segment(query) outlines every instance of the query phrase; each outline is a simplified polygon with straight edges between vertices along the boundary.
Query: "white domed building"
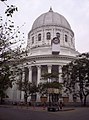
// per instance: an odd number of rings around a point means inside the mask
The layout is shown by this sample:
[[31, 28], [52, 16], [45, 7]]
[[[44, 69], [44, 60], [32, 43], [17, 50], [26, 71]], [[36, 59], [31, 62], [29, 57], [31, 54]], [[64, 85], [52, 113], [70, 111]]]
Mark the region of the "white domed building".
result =
[[[60, 72], [61, 70], [61, 66], [68, 63], [72, 60], [75, 59], [76, 55], [78, 55], [78, 53], [75, 48], [75, 44], [74, 33], [72, 30], [70, 25], [64, 16], [60, 15], [59, 13], [53, 12], [53, 11], [50, 7], [50, 9], [48, 12], [41, 15], [35, 20], [32, 26], [32, 28], [30, 32], [28, 34], [27, 49], [28, 53], [28, 57], [29, 73], [29, 80], [30, 80], [37, 83], [35, 84], [39, 84], [39, 83], [41, 79], [41, 75], [46, 71], [49, 73], [53, 71]], [[59, 76], [59, 82], [63, 82], [60, 80], [62, 80]], [[35, 66], [34, 67], [34, 68], [31, 67]]]
[[[71, 28], [70, 24], [68, 22], [65, 17], [56, 12], [53, 11], [51, 7], [50, 10], [48, 12], [44, 13], [37, 18], [34, 22], [32, 26], [32, 28], [28, 34], [27, 47], [27, 54], [28, 54], [24, 60], [23, 61], [24, 66], [28, 68], [28, 74], [25, 76], [28, 77], [28, 81], [32, 82], [37, 85], [41, 82], [42, 82], [42, 75], [45, 73], [53, 73], [51, 72], [61, 73], [62, 71], [61, 69], [63, 65], [64, 65], [75, 59], [76, 55], [80, 54], [76, 51], [75, 46], [75, 42], [74, 33]], [[20, 98], [19, 95], [15, 94], [14, 98], [17, 99], [23, 99], [24, 92]], [[60, 83], [63, 81], [61, 75], [62, 74], [59, 74], [59, 78], [56, 80], [59, 81]], [[36, 101], [38, 101], [40, 100], [38, 96], [37, 95]], [[14, 89], [15, 91], [15, 88]]]

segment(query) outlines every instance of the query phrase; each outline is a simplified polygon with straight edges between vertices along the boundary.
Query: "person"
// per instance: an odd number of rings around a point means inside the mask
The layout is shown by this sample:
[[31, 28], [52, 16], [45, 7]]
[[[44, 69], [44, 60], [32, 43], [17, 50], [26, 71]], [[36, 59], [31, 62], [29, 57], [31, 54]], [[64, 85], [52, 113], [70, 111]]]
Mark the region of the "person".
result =
[[62, 101], [60, 101], [60, 105], [59, 106], [62, 111], [63, 104], [62, 103]]

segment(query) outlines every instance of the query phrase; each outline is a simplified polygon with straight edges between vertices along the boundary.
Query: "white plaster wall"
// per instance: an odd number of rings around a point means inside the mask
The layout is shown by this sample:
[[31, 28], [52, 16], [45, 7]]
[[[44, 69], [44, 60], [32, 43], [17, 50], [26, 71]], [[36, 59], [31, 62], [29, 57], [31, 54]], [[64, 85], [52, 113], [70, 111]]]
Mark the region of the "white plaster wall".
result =
[[[38, 28], [34, 30], [30, 31], [29, 36], [27, 48], [28, 52], [29, 50], [29, 55], [33, 56], [36, 55], [51, 54], [52, 52], [51, 45], [51, 41], [55, 36], [56, 38], [56, 33], [59, 32], [60, 34], [60, 54], [69, 55], [71, 54], [75, 56], [76, 54], [75, 45], [74, 34], [72, 30], [68, 30], [68, 29], [56, 26], [46, 26], [44, 27]], [[49, 32], [51, 33], [51, 39], [49, 40], [46, 39], [46, 33]], [[38, 37], [37, 39], [38, 34], [41, 34], [41, 39], [42, 37], [41, 41], [38, 41]], [[65, 33], [68, 37], [68, 42], [65, 42]], [[32, 38], [34, 35], [34, 42], [32, 45]]]

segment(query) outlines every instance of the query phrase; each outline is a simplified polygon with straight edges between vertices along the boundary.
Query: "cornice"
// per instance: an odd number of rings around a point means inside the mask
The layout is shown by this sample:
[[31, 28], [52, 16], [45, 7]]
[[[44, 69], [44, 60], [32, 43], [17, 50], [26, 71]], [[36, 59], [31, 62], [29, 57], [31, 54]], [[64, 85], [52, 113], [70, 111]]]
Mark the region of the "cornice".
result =
[[34, 29], [31, 29], [29, 33], [33, 32], [33, 31], [38, 29], [41, 28], [43, 29], [45, 27], [61, 27], [62, 31], [64, 29], [66, 29], [72, 32], [74, 37], [74, 32], [72, 31], [73, 30], [66, 27], [59, 25], [54, 25], [56, 24], [52, 25], [43, 25]]
[[58, 60], [56, 59], [61, 60], [73, 60], [77, 58], [73, 56], [61, 55], [39, 55], [37, 56], [30, 56], [22, 60], [23, 61], [32, 61], [36, 60], [34, 61], [42, 59], [40, 60], [47, 60], [48, 58], [48, 60], [52, 59], [50, 60], [54, 59]]

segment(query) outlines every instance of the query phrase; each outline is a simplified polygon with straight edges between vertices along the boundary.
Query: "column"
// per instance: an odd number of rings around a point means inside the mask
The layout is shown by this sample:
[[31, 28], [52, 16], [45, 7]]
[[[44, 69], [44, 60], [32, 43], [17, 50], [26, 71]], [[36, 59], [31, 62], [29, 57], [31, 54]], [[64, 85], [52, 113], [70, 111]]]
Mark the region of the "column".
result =
[[[25, 80], [25, 69], [21, 70], [23, 71], [22, 74], [22, 82], [26, 81]], [[25, 102], [24, 101], [24, 91], [21, 91], [21, 101]]]
[[30, 65], [29, 70], [29, 80], [28, 81], [32, 83], [32, 67]]
[[22, 91], [21, 94], [21, 101], [24, 102], [24, 91]]
[[[48, 65], [48, 73], [51, 73], [52, 65]], [[48, 82], [51, 82], [51, 79], [48, 79]]]
[[62, 66], [59, 66], [59, 83], [60, 83], [64, 82], [62, 80]]
[[48, 65], [48, 73], [51, 73], [51, 70], [52, 66], [50, 65]]
[[25, 69], [23, 69], [22, 72], [22, 82], [26, 81], [25, 80]]
[[40, 82], [41, 74], [41, 66], [37, 66], [37, 86]]
[[15, 82], [14, 80], [12, 89], [13, 99], [13, 104], [17, 99], [17, 86]]

